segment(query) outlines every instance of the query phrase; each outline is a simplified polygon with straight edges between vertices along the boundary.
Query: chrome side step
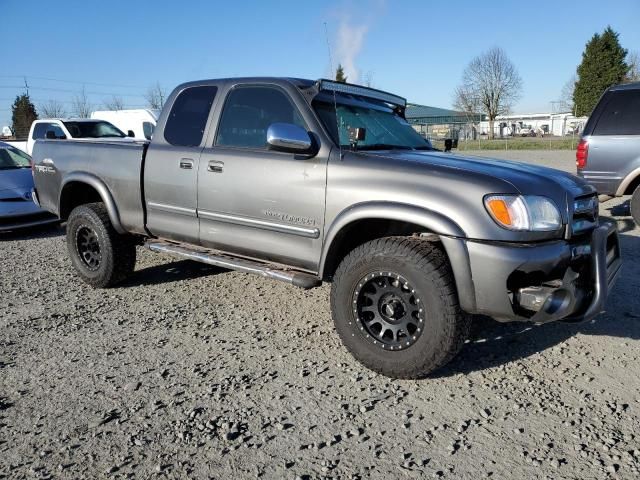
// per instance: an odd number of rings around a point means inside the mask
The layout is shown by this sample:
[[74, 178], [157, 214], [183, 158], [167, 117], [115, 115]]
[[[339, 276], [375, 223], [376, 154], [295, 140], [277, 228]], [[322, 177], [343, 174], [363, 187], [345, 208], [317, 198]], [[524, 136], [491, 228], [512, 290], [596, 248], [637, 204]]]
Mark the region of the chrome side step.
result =
[[212, 250], [205, 249], [200, 247], [193, 247], [186, 245], [154, 240], [149, 240], [144, 244], [150, 251], [165, 253], [184, 258], [219, 267], [263, 276], [269, 278], [289, 283], [300, 288], [307, 289], [319, 286], [322, 282], [318, 277], [307, 273], [274, 268], [273, 264], [265, 264], [255, 261], [234, 257]]

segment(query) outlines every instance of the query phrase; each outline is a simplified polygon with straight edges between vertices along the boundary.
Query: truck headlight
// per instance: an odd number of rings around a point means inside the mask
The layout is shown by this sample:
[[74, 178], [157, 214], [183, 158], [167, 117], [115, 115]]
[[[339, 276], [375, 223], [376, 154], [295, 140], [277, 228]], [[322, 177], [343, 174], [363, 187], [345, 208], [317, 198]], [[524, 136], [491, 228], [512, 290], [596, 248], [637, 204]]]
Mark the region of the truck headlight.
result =
[[562, 224], [561, 215], [554, 202], [545, 197], [539, 196], [505, 195], [489, 195], [484, 198], [485, 206], [495, 222], [506, 229], [521, 231], [553, 231], [559, 229]]

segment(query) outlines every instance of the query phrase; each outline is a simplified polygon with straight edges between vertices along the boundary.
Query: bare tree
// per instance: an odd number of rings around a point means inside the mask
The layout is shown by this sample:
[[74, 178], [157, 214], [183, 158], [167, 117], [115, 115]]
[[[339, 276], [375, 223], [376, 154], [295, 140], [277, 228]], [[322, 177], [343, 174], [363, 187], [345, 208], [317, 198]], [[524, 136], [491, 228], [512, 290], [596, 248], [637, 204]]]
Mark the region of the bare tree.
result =
[[158, 81], [155, 85], [150, 87], [145, 95], [148, 107], [151, 109], [161, 110], [163, 106], [166, 99], [166, 92], [161, 86]]
[[89, 118], [93, 109], [93, 106], [88, 99], [85, 90], [84, 85], [80, 93], [81, 94], [74, 95], [72, 102], [72, 111], [75, 116], [79, 118]]
[[522, 81], [515, 66], [509, 59], [504, 51], [497, 46], [474, 58], [465, 69], [459, 90], [463, 92], [470, 98], [477, 98], [483, 112], [487, 115], [489, 122], [490, 138], [494, 138], [494, 122], [497, 116], [507, 114], [520, 97], [522, 86]]
[[122, 98], [118, 96], [114, 95], [110, 98], [112, 99], [104, 100], [103, 102], [104, 108], [107, 110], [123, 110], [124, 108], [124, 102]]
[[564, 85], [561, 91], [560, 96], [560, 105], [564, 110], [569, 111], [573, 111], [574, 109], [573, 95], [575, 87], [577, 80], [577, 76], [575, 73]]
[[39, 110], [42, 114], [42, 118], [62, 118], [66, 117], [66, 111], [62, 103], [56, 100], [49, 100], [48, 102], [39, 106]]
[[[468, 123], [475, 123], [478, 118], [479, 113], [482, 109], [480, 98], [475, 90], [467, 90], [463, 87], [457, 87], [454, 93], [453, 105], [455, 109], [464, 113]], [[479, 127], [476, 131], [479, 133]]]
[[626, 81], [630, 82], [635, 82], [640, 81], [640, 54], [636, 51], [632, 51], [627, 54], [627, 58], [626, 62], [629, 66], [629, 68]]

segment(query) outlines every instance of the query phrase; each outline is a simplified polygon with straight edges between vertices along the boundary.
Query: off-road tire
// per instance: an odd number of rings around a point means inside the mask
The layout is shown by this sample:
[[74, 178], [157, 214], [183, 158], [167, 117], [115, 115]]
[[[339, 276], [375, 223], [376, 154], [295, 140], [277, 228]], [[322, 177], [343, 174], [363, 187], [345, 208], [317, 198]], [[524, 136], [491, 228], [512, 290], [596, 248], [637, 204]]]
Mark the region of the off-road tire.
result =
[[[133, 272], [136, 260], [136, 250], [134, 236], [118, 234], [111, 223], [107, 210], [103, 203], [91, 203], [79, 206], [73, 209], [68, 219], [66, 230], [67, 247], [72, 263], [82, 280], [93, 287], [104, 288], [113, 286], [120, 282]], [[87, 235], [91, 236], [94, 243], [98, 245], [97, 260], [93, 266], [82, 257], [81, 250], [86, 252], [86, 248], [78, 243], [82, 243], [81, 237], [86, 237]]]
[[[460, 309], [453, 274], [446, 255], [438, 244], [412, 237], [387, 237], [368, 242], [356, 248], [341, 261], [334, 276], [331, 291], [331, 309], [336, 329], [343, 343], [356, 359], [368, 368], [389, 377], [408, 379], [422, 378], [449, 362], [460, 350], [468, 337], [472, 318]], [[385, 350], [368, 336], [354, 307], [362, 281], [376, 272], [390, 272], [402, 276], [421, 299], [424, 307], [423, 330], [415, 342], [404, 349], [393, 351]]]
[[630, 211], [633, 218], [636, 224], [640, 226], [640, 186], [638, 186], [633, 193], [630, 202]]

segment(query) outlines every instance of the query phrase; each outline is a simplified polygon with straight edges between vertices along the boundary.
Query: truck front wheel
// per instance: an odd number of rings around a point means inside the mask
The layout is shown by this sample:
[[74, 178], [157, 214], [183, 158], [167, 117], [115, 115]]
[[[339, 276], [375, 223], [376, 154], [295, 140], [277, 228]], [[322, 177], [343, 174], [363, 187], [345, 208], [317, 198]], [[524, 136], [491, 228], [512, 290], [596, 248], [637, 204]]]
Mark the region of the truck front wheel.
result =
[[111, 224], [106, 207], [101, 203], [89, 203], [74, 208], [68, 219], [66, 231], [67, 246], [72, 263], [83, 281], [94, 287], [103, 288], [113, 286], [126, 278], [134, 270], [136, 258], [135, 242], [132, 236], [118, 234]]
[[388, 237], [365, 243], [348, 254], [341, 262], [334, 276], [331, 292], [331, 307], [336, 329], [347, 349], [365, 366], [386, 376], [397, 378], [422, 378], [448, 362], [458, 353], [468, 336], [471, 318], [460, 309], [452, 272], [445, 253], [434, 244], [417, 238], [407, 237]]

